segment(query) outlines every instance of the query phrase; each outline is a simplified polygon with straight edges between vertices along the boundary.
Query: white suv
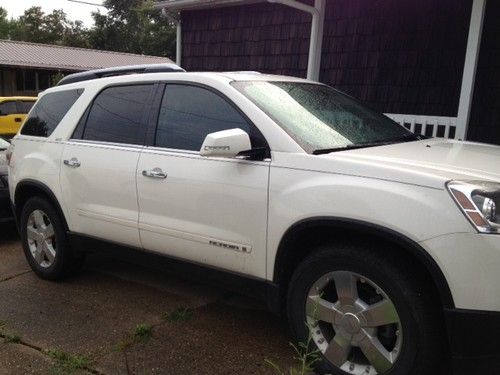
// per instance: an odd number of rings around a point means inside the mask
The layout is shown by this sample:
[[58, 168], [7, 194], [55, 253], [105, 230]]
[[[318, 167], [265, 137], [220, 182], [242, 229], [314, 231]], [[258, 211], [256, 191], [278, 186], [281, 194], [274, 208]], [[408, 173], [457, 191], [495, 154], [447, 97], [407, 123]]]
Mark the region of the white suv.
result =
[[158, 264], [167, 257], [176, 270], [264, 298], [274, 312], [285, 312], [297, 341], [308, 342], [323, 355], [316, 366], [319, 373], [369, 375], [376, 374], [433, 375], [452, 367], [455, 374], [498, 374], [500, 359], [497, 340], [500, 335], [500, 215], [495, 209], [500, 203], [500, 147], [441, 139], [424, 139], [330, 87], [303, 79], [247, 73], [188, 73], [171, 66], [163, 71], [107, 77], [114, 71], [85, 73], [67, 77], [60, 85], [43, 92], [19, 134], [13, 140], [8, 158], [10, 190], [26, 256], [36, 275], [54, 281], [80, 268], [86, 253], [103, 249], [119, 249], [125, 254], [148, 254]]

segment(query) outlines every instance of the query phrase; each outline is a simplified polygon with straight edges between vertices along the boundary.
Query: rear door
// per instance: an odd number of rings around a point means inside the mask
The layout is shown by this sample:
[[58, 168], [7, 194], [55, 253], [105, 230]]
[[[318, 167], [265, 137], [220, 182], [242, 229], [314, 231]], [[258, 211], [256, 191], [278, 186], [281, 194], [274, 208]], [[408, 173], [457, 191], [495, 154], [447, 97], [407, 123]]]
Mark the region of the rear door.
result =
[[206, 134], [228, 129], [239, 128], [249, 133], [253, 147], [266, 147], [267, 143], [255, 126], [225, 97], [211, 89], [193, 85], [176, 83], [166, 85], [164, 92], [159, 94], [159, 112], [154, 120], [151, 144], [142, 151], [137, 172], [140, 213], [139, 225], [142, 243], [145, 249], [220, 268], [265, 278], [269, 160], [257, 161], [223, 158], [208, 158], [200, 156], [199, 151]]
[[61, 168], [61, 184], [66, 205], [68, 209], [74, 231], [86, 235], [133, 246], [140, 247], [138, 228], [138, 209], [136, 183], [136, 170], [139, 156], [144, 144], [147, 118], [149, 114], [151, 96], [154, 88], [154, 84], [136, 84], [107, 87], [99, 93], [80, 121], [71, 139], [67, 142], [63, 154], [63, 164]]

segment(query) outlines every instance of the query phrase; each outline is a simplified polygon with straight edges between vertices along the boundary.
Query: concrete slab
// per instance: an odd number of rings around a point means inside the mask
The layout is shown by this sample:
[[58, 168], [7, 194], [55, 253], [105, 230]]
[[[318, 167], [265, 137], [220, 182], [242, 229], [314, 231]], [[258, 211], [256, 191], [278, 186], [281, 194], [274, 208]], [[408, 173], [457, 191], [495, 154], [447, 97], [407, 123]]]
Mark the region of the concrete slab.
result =
[[183, 322], [165, 322], [156, 328], [152, 337], [149, 341], [137, 344], [127, 351], [128, 367], [132, 373], [165, 374], [277, 374], [265, 362], [266, 358], [279, 365], [287, 374], [292, 363], [293, 352], [288, 343], [290, 339], [284, 322], [268, 313], [260, 310], [242, 309], [218, 302], [195, 310], [190, 320]]
[[53, 362], [48, 357], [36, 350], [19, 344], [5, 344], [0, 339], [0, 375], [16, 375], [39, 374], [48, 374], [53, 366]]
[[136, 325], [145, 323], [154, 324], [161, 320], [161, 316], [166, 312], [189, 303], [186, 299], [137, 284], [89, 271], [73, 279], [58, 283], [41, 280], [31, 273], [0, 283], [0, 318], [7, 321], [8, 328], [35, 345], [45, 348], [56, 348], [71, 353], [94, 357], [106, 353], [127, 334], [133, 331]]
[[[6, 321], [6, 329], [21, 336], [24, 341], [43, 349], [58, 349], [69, 353], [88, 356], [93, 360], [93, 368], [104, 374], [178, 374], [275, 374], [264, 362], [267, 357], [287, 370], [293, 356], [285, 323], [267, 312], [263, 304], [207, 285], [183, 280], [171, 275], [104, 257], [92, 257], [81, 274], [66, 281], [57, 283], [41, 280], [28, 270], [19, 241], [3, 239], [0, 235], [0, 275], [10, 275], [0, 282], [0, 321]], [[51, 360], [38, 351], [15, 344], [0, 345], [0, 375], [16, 373], [50, 373]], [[132, 334], [138, 324], [154, 325], [153, 336], [148, 340], [134, 344], [125, 350], [119, 350], [119, 344]], [[164, 315], [181, 307], [188, 307], [195, 310], [191, 320], [176, 323], [165, 320]]]
[[25, 258], [19, 242], [16, 230], [11, 224], [0, 223], [0, 281], [10, 278], [23, 273], [29, 272], [30, 268]]

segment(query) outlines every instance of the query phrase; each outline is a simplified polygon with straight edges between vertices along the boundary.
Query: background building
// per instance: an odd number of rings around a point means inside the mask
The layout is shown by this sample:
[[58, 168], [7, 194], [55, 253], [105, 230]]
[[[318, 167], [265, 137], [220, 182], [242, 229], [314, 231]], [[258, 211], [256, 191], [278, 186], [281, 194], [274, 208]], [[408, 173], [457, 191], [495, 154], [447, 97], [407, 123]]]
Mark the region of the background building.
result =
[[[435, 136], [473, 140], [500, 144], [500, 4], [498, 0], [317, 0], [313, 1], [275, 0], [266, 1], [246, 0], [168, 0], [158, 2], [158, 6], [173, 11], [180, 11], [180, 45], [182, 66], [187, 70], [249, 70], [306, 77], [311, 50], [315, 48], [320, 59], [319, 80], [348, 93], [399, 121], [416, 132]], [[311, 37], [312, 6], [322, 14], [318, 21], [320, 30]]]
[[55, 84], [59, 77], [67, 74], [86, 70], [116, 66], [142, 64], [171, 63], [172, 61], [167, 58], [78, 48], [4, 40], [0, 40], [0, 96], [13, 96], [17, 95], [36, 96], [38, 92], [42, 91]]

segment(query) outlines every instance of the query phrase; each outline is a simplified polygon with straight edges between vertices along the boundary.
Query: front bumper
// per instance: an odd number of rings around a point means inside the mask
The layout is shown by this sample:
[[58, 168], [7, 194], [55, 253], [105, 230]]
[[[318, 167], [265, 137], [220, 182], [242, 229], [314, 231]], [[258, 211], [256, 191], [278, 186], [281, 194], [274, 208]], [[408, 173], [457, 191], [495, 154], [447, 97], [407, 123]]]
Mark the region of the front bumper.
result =
[[500, 371], [500, 312], [490, 312], [470, 310], [452, 309], [445, 309], [445, 316], [452, 359], [452, 375], [469, 375], [473, 374], [490, 375], [498, 375]]
[[442, 236], [427, 240], [420, 243], [435, 260], [445, 277], [451, 292], [454, 304], [453, 308], [447, 307], [444, 312], [452, 360], [453, 375], [469, 375], [473, 374], [490, 375], [500, 375], [500, 235], [490, 235], [474, 233], [457, 233]]
[[454, 306], [445, 306], [467, 310], [490, 311], [500, 312], [500, 234], [456, 233], [441, 236], [420, 242], [421, 246], [431, 255], [441, 270], [447, 282], [452, 295]]

